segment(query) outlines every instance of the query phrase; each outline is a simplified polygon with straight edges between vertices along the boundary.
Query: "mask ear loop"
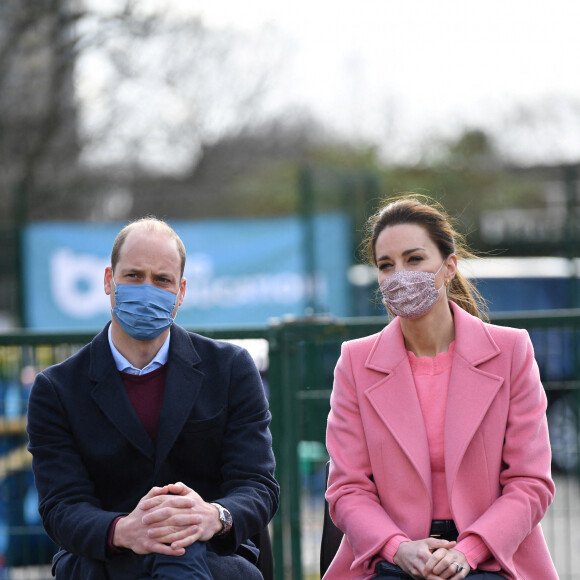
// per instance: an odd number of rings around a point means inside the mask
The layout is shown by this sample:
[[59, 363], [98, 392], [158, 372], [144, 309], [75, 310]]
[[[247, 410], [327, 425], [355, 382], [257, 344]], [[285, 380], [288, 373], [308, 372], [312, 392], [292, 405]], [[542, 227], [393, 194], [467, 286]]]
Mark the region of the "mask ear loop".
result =
[[[446, 260], [444, 260], [441, 264], [437, 272], [435, 272], [433, 280], [433, 284], [435, 284], [435, 279], [438, 274], [442, 269], [446, 262]], [[445, 287], [446, 289], [448, 285], [448, 280], [444, 280], [444, 281], [441, 287], [438, 288], [440, 289], [436, 289], [438, 293]]]
[[[176, 299], [175, 300], [173, 309], [175, 310], [175, 314], [172, 318], [174, 322], [180, 310], [180, 305], [178, 304], [179, 298], [182, 293], [182, 287], [180, 282], [180, 286], [178, 291], [176, 295]], [[182, 282], [184, 278], [182, 277]]]
[[[114, 278], [114, 273], [111, 267], [111, 281], [113, 286], [112, 293], [116, 300], [116, 284]], [[114, 317], [114, 310], [112, 306], [110, 309], [111, 317]]]

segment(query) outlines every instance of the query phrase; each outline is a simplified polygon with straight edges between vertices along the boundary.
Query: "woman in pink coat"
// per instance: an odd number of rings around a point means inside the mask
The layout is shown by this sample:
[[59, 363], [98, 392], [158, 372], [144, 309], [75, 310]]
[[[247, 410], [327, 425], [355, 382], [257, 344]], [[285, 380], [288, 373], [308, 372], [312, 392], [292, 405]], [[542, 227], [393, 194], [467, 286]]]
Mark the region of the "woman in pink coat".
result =
[[333, 520], [346, 535], [323, 580], [360, 580], [372, 578], [462, 579], [469, 575], [477, 579], [558, 580], [539, 524], [553, 498], [554, 486], [550, 473], [551, 456], [546, 417], [546, 399], [528, 334], [523, 330], [495, 326], [482, 321], [478, 305], [482, 303], [472, 286], [458, 271], [457, 257], [468, 255], [442, 211], [412, 195], [390, 203], [372, 218], [367, 249], [372, 263], [378, 267], [378, 279], [384, 303], [395, 318], [378, 334], [344, 343], [336, 369], [327, 432], [327, 447], [332, 460], [327, 495]]

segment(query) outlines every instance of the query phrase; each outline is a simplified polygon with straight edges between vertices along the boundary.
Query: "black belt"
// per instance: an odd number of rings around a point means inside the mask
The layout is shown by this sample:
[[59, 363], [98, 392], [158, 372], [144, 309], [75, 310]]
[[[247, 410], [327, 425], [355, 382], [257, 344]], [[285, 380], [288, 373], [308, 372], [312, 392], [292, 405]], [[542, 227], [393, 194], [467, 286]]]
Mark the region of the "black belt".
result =
[[456, 541], [459, 534], [457, 529], [453, 520], [432, 520], [431, 528], [430, 533], [430, 537], [438, 538], [450, 541]]

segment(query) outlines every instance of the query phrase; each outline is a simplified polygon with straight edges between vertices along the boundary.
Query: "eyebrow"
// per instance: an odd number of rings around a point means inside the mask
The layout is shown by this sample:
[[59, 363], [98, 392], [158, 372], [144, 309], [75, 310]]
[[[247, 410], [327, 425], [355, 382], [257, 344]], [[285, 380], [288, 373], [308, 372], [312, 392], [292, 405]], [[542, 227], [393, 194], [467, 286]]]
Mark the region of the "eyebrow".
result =
[[[139, 267], [127, 267], [120, 270], [121, 275], [124, 275], [132, 273], [139, 274], [143, 274], [146, 269]], [[158, 278], [162, 277], [174, 280], [176, 277], [173, 273], [162, 271], [158, 272], [153, 272], [153, 276]]]
[[[402, 254], [404, 256], [414, 253], [418, 251], [425, 251], [425, 249], [421, 247], [416, 247], [418, 248], [414, 248], [403, 251]], [[383, 256], [382, 256], [377, 259], [377, 263], [380, 261], [384, 260], [388, 260], [391, 258], [387, 255]]]

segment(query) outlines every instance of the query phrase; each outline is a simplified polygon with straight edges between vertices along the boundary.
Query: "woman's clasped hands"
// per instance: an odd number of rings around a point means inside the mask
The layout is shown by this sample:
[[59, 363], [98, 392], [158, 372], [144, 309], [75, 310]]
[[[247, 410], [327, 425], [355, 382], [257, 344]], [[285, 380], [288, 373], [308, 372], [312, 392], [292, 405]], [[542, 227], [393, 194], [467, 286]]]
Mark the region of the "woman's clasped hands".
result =
[[459, 580], [465, 578], [470, 571], [470, 567], [463, 553], [455, 549], [456, 542], [438, 539], [429, 537], [423, 540], [401, 542], [394, 558], [394, 563], [415, 578], [427, 580]]

